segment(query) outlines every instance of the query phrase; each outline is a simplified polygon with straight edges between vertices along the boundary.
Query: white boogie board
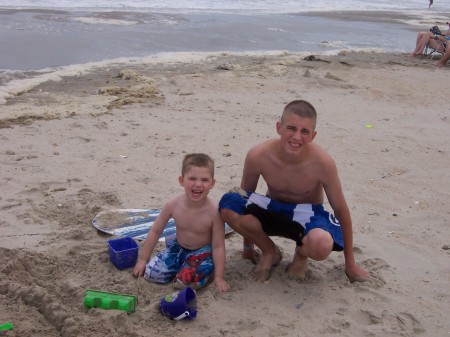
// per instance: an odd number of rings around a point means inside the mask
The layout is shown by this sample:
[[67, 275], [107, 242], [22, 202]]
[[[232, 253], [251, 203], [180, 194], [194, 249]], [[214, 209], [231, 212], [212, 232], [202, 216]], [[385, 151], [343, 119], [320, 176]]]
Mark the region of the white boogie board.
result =
[[[100, 212], [92, 221], [93, 226], [99, 231], [121, 237], [130, 237], [137, 240], [145, 240], [149, 231], [149, 230], [160, 213], [160, 209], [116, 209]], [[176, 232], [176, 228], [174, 219], [170, 219], [160, 237], [160, 241], [164, 241], [166, 237], [173, 236]], [[225, 223], [225, 234], [229, 234], [233, 231], [229, 225]]]

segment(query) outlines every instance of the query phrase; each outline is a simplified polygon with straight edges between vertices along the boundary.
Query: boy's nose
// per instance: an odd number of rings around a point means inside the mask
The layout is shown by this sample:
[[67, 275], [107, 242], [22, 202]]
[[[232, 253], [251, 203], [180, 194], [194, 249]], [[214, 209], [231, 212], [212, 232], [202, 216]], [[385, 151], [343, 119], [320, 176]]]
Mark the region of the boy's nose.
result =
[[301, 139], [302, 137], [301, 131], [298, 131], [294, 133], [294, 138], [297, 139]]

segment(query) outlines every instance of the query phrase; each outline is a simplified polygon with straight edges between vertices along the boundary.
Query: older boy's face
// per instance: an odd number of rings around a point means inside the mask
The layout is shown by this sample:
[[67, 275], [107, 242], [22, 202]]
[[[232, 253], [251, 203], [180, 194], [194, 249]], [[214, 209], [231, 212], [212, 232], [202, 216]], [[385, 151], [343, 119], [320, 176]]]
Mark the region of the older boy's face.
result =
[[179, 181], [180, 185], [184, 187], [186, 195], [193, 201], [202, 199], [207, 197], [208, 193], [215, 186], [215, 182], [208, 167], [200, 167], [190, 166], [186, 171], [184, 175], [179, 177]]
[[277, 122], [276, 129], [277, 127], [277, 132], [281, 137], [281, 141], [285, 149], [290, 152], [296, 152], [300, 151], [302, 147], [313, 141], [316, 135], [316, 131], [314, 130], [315, 124], [314, 120], [310, 118], [300, 117], [292, 113], [284, 116], [283, 121]]

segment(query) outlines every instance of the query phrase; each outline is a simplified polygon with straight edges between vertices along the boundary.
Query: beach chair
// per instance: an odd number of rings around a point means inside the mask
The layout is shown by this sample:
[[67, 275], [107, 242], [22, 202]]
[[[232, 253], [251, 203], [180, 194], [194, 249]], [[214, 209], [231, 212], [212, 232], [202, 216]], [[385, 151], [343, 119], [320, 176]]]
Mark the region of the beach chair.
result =
[[445, 52], [446, 46], [447, 45], [443, 42], [439, 42], [438, 46], [435, 48], [433, 48], [428, 45], [425, 47], [424, 51], [424, 55], [432, 59], [435, 57], [433, 56], [443, 56]]
[[[424, 55], [430, 57], [431, 59], [435, 57], [434, 56], [438, 55], [439, 56], [443, 56], [446, 50], [446, 48], [449, 43], [436, 39], [434, 40], [437, 42], [437, 46], [434, 48], [429, 45], [426, 46], [424, 50]], [[443, 34], [437, 26], [433, 26], [430, 30], [435, 36], [437, 36], [441, 37], [445, 39], [447, 38], [447, 36]]]

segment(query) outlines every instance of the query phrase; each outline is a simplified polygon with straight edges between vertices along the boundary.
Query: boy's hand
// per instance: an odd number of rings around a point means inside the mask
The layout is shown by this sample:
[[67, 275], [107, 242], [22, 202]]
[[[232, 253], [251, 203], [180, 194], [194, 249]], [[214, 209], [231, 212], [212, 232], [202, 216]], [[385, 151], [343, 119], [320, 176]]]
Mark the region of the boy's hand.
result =
[[363, 269], [358, 266], [357, 264], [354, 264], [350, 266], [346, 266], [345, 272], [347, 276], [351, 283], [356, 282], [364, 282], [368, 280], [369, 278], [369, 273]]
[[133, 276], [137, 278], [143, 276], [145, 271], [146, 266], [146, 262], [142, 260], [138, 260], [138, 261], [136, 264], [132, 273]]
[[228, 283], [221, 277], [216, 277], [214, 280], [216, 286], [220, 291], [225, 292], [229, 291], [230, 289], [230, 287]]

